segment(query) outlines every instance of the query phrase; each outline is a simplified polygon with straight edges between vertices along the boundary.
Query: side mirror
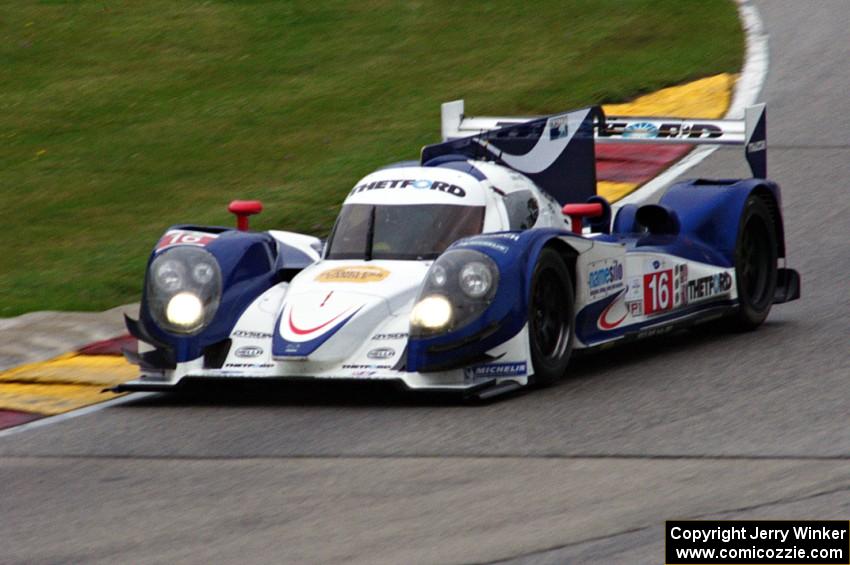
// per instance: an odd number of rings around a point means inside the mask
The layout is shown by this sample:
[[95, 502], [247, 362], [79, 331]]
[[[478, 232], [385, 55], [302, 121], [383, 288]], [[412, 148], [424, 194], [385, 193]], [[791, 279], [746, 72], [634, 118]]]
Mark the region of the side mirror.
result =
[[592, 218], [602, 216], [604, 212], [604, 208], [602, 204], [598, 202], [593, 203], [579, 204], [566, 204], [562, 209], [562, 213], [570, 218], [573, 233], [582, 234], [582, 219], [586, 217]]
[[247, 231], [249, 228], [249, 222], [248, 217], [252, 215], [259, 214], [263, 208], [262, 202], [257, 200], [234, 200], [229, 205], [227, 210], [237, 216], [237, 229], [240, 231]]

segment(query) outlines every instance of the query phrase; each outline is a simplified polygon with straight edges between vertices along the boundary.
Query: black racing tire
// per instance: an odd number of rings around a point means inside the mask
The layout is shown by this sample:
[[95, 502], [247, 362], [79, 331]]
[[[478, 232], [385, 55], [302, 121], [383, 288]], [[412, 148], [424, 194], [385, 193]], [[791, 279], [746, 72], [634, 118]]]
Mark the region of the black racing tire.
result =
[[575, 298], [572, 281], [567, 267], [558, 252], [550, 248], [544, 248], [540, 253], [532, 275], [529, 302], [528, 318], [531, 359], [534, 372], [533, 383], [539, 386], [548, 386], [558, 381], [565, 372], [569, 361], [574, 342]]
[[762, 197], [751, 195], [746, 202], [739, 224], [735, 253], [735, 262], [736, 284], [739, 302], [739, 307], [732, 321], [734, 329], [740, 331], [750, 331], [762, 324], [767, 317], [773, 303], [777, 281], [777, 259], [778, 249], [776, 231], [772, 214]]

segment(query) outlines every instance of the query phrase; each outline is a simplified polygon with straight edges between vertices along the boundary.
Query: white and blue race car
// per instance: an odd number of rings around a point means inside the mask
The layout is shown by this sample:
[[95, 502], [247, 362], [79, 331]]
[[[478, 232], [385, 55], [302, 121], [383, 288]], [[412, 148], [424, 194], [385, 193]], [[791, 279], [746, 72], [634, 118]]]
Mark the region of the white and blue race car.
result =
[[[262, 209], [257, 201], [234, 201], [230, 208], [238, 217], [238, 229], [184, 225], [169, 228], [150, 255], [138, 321], [127, 318], [128, 329], [139, 341], [138, 351], [125, 354], [141, 368], [141, 376], [115, 389], [170, 391], [189, 382], [235, 379], [393, 380], [413, 389], [452, 390], [484, 398], [532, 383], [549, 384], [566, 374], [571, 354], [723, 318], [731, 328], [754, 329], [764, 321], [773, 305], [800, 297], [800, 275], [784, 266], [785, 249], [779, 187], [767, 179], [764, 105], [749, 109], [746, 120], [686, 120], [666, 118], [607, 118], [598, 106], [537, 119], [464, 117], [461, 101], [443, 105], [443, 143], [423, 148], [421, 161], [396, 164], [369, 174], [350, 189], [328, 241], [286, 231], [249, 232], [246, 217]], [[595, 144], [609, 142], [743, 144], [754, 178], [737, 180], [692, 180], [675, 184], [655, 203], [613, 207], [596, 194]]]

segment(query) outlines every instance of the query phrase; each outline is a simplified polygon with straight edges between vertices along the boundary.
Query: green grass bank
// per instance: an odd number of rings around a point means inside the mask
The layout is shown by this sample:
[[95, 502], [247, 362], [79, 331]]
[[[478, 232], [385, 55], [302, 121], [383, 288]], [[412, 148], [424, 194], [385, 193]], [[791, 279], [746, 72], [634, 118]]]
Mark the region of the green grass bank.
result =
[[343, 197], [360, 177], [381, 164], [417, 157], [421, 146], [439, 140], [439, 103], [463, 96], [474, 113], [541, 114], [594, 103], [621, 101], [662, 87], [721, 72], [736, 72], [742, 63], [743, 39], [733, 1], [685, 2], [678, 0], [583, 0], [525, 3], [508, 0], [483, 3], [354, 1], [182, 2], [150, 0], [143, 2], [70, 1], [2, 2], [0, 11], [0, 239], [0, 318], [45, 309], [99, 310], [139, 298], [147, 254], [162, 231], [173, 223], [232, 224], [225, 205], [233, 198], [262, 198], [267, 210], [251, 222], [255, 229], [281, 228], [325, 236]]

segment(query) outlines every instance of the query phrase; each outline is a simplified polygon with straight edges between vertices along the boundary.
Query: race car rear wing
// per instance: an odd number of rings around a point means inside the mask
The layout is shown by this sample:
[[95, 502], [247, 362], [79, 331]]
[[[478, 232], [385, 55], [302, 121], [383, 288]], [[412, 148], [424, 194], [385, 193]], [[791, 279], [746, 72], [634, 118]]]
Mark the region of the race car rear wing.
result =
[[[746, 108], [745, 120], [684, 119], [663, 117], [606, 116], [601, 108], [594, 107], [593, 139], [595, 143], [677, 144], [710, 145], [744, 145], [746, 158], [754, 177], [766, 179], [766, 122], [765, 103]], [[442, 138], [444, 142], [541, 120], [546, 117], [474, 117], [465, 115], [463, 99], [442, 104]]]
[[[470, 131], [466, 121], [466, 131], [459, 132], [466, 135], [422, 148], [421, 161], [423, 166], [447, 166], [454, 161], [454, 167], [465, 167], [462, 162], [469, 159], [495, 162], [526, 175], [561, 204], [585, 201], [596, 194], [596, 167], [594, 133], [594, 123], [604, 123], [604, 116], [598, 107], [590, 107], [570, 112], [533, 119], [518, 118], [512, 123], [499, 123], [507, 120], [496, 118], [484, 118], [492, 121], [492, 127], [487, 124]], [[455, 129], [464, 124], [462, 112], [454, 125]]]

